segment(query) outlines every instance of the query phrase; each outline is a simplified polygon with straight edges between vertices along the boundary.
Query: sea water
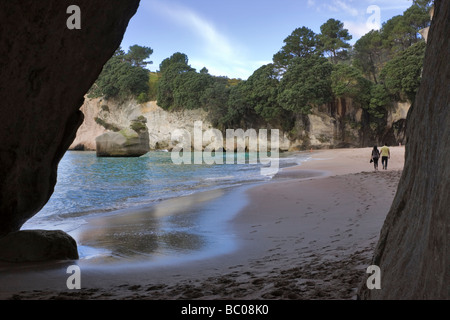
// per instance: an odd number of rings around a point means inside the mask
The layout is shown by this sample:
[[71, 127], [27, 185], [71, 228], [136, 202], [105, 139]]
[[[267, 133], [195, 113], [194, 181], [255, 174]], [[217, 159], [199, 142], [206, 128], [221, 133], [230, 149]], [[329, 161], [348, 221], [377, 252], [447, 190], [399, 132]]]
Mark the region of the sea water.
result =
[[[25, 224], [22, 229], [33, 229], [62, 230], [73, 236], [79, 245], [80, 259], [105, 259], [113, 261], [124, 259], [169, 259], [187, 255], [191, 257], [221, 251], [231, 250], [233, 232], [225, 227], [227, 221], [245, 205], [245, 197], [236, 197], [236, 192], [242, 193], [242, 188], [269, 180], [273, 177], [261, 174], [261, 164], [208, 164], [186, 164], [178, 165], [173, 163], [170, 152], [151, 152], [139, 158], [100, 158], [93, 152], [68, 151], [59, 163], [57, 181], [54, 192], [45, 207]], [[280, 168], [297, 165], [309, 159], [310, 153], [282, 153], [279, 160]]]

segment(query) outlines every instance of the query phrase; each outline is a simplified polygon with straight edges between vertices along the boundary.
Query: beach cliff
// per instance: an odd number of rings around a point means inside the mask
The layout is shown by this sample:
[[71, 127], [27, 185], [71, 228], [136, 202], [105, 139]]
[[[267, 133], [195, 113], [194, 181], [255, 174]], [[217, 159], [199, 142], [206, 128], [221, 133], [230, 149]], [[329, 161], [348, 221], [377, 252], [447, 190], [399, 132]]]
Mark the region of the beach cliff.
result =
[[46, 204], [53, 192], [56, 181], [58, 164], [61, 159], [75, 138], [77, 130], [83, 121], [83, 113], [79, 110], [84, 101], [84, 96], [97, 78], [105, 64], [120, 44], [130, 19], [136, 12], [139, 4], [138, 0], [115, 2], [104, 0], [97, 1], [81, 0], [76, 3], [81, 8], [82, 20], [81, 29], [69, 29], [66, 22], [69, 18], [67, 2], [58, 0], [42, 1], [24, 0], [26, 1], [1, 1], [0, 6], [0, 19], [2, 23], [0, 30], [0, 54], [2, 58], [0, 64], [0, 110], [3, 121], [0, 131], [1, 146], [0, 151], [0, 236], [17, 231]]
[[[363, 119], [363, 109], [351, 99], [340, 98], [333, 102], [313, 109], [312, 113], [297, 121], [294, 129], [302, 137], [294, 136], [289, 132], [280, 131], [279, 151], [294, 151], [314, 149], [327, 149], [347, 147], [365, 147], [377, 143], [376, 139], [388, 142], [392, 145], [404, 144], [406, 140], [405, 133], [406, 117], [411, 104], [407, 102], [392, 102], [388, 110], [387, 123], [382, 137], [374, 138], [369, 135]], [[158, 106], [157, 101], [151, 101], [140, 104], [132, 98], [125, 101], [107, 100], [102, 98], [86, 99], [80, 110], [85, 114], [85, 120], [78, 130], [75, 140], [68, 149], [77, 150], [96, 151], [95, 139], [108, 131], [117, 131], [129, 126], [131, 119], [141, 116], [146, 118], [149, 131], [151, 150], [170, 150], [175, 146], [171, 140], [172, 133], [176, 130], [186, 130], [193, 134], [194, 122], [199, 121], [203, 122], [203, 129], [207, 130], [213, 127], [209, 120], [207, 112], [200, 108], [189, 110], [167, 111]]]
[[450, 19], [450, 2], [437, 0], [435, 4], [434, 15], [430, 29], [422, 81], [414, 104], [408, 116], [407, 140], [405, 158], [405, 165], [395, 198], [382, 229], [372, 262], [380, 268], [382, 277], [381, 289], [369, 290], [364, 282], [359, 293], [362, 299], [449, 299], [450, 272], [449, 227], [450, 218], [448, 190], [450, 189], [450, 168], [448, 161], [450, 154], [450, 136], [449, 85], [450, 69], [445, 57], [449, 47]]

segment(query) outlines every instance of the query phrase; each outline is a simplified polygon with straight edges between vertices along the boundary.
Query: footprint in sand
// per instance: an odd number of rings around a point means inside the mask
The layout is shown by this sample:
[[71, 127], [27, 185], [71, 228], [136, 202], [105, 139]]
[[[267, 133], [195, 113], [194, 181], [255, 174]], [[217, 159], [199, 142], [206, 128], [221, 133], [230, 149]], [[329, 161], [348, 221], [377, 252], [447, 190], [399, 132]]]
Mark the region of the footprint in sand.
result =
[[340, 237], [340, 234], [338, 234], [330, 236], [330, 238]]

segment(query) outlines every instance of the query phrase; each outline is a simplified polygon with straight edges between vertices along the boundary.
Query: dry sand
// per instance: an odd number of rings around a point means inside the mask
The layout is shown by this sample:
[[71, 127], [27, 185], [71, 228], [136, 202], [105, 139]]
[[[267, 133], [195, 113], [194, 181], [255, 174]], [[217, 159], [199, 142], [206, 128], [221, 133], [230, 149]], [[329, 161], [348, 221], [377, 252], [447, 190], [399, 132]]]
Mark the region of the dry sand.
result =
[[[375, 172], [369, 161], [371, 149], [343, 149], [312, 152], [313, 159], [297, 167], [284, 169], [272, 182], [252, 187], [247, 191], [248, 205], [230, 222], [236, 233], [238, 247], [234, 252], [207, 259], [188, 262], [178, 265], [153, 268], [129, 265], [124, 268], [102, 268], [82, 269], [82, 290], [68, 290], [66, 286], [66, 267], [74, 262], [66, 262], [46, 264], [18, 265], [0, 264], [0, 299], [141, 299], [160, 300], [187, 299], [191, 300], [222, 299], [309, 299], [355, 299], [357, 290], [367, 269], [383, 223], [394, 197], [404, 162], [404, 147], [391, 147], [391, 158], [388, 170]], [[304, 177], [314, 173], [314, 179]]]

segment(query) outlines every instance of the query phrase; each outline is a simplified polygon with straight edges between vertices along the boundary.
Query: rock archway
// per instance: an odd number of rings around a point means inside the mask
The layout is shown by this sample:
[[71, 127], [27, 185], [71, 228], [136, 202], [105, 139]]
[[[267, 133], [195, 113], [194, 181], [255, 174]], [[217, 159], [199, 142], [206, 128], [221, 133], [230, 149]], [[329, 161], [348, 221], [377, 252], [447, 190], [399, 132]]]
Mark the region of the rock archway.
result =
[[403, 174], [396, 195], [381, 232], [379, 241], [373, 257], [373, 264], [380, 267], [381, 275], [381, 289], [369, 290], [364, 282], [359, 293], [362, 299], [450, 299], [450, 252], [449, 247], [450, 223], [450, 199], [448, 195], [450, 188], [450, 105], [449, 101], [450, 83], [450, 70], [448, 61], [450, 26], [450, 0], [436, 0], [433, 20], [430, 30], [421, 86], [412, 107], [409, 112], [407, 122], [405, 162]]
[[0, 235], [19, 230], [23, 223], [39, 211], [51, 196], [56, 180], [57, 165], [74, 138], [83, 116], [79, 109], [83, 103], [83, 97], [98, 76], [105, 62], [109, 59], [120, 44], [129, 21], [138, 8], [139, 0], [116, 1], [106, 0], [93, 1], [87, 0], [75, 1], [81, 11], [81, 29], [69, 29], [66, 21], [71, 17], [66, 11], [71, 2], [58, 0], [44, 1], [25, 0], [21, 1], [1, 1], [0, 6], [0, 20], [2, 24], [0, 31], [0, 108], [2, 116], [0, 154]]
[[[0, 238], [13, 233], [42, 208], [51, 196], [56, 180], [58, 163], [75, 137], [76, 132], [82, 121], [82, 114], [79, 109], [83, 103], [83, 97], [98, 76], [103, 66], [120, 44], [129, 21], [138, 8], [139, 0], [76, 0], [77, 5], [81, 8], [81, 29], [68, 29], [66, 25], [68, 1], [54, 0], [42, 0], [0, 1], [0, 57], [0, 111], [2, 115], [0, 130]], [[448, 56], [450, 27], [450, 1], [436, 0], [434, 20], [431, 27], [422, 84], [408, 120], [405, 169], [395, 199], [380, 236], [373, 263], [380, 266], [383, 277], [381, 290], [369, 290], [363, 285], [359, 296], [364, 299], [448, 298], [450, 255], [448, 247], [450, 204], [450, 167], [447, 160], [450, 156], [449, 75]]]
[[111, 57], [121, 42], [129, 21], [138, 9], [139, 0], [114, 1], [108, 0], [76, 0], [76, 4], [80, 9], [81, 29], [70, 29], [67, 22], [71, 17], [68, 7], [74, 3], [68, 1], [54, 0], [43, 1], [21, 0], [21, 1], [0, 1], [0, 20], [2, 24], [0, 31], [0, 109], [2, 116], [0, 132], [0, 237], [20, 229], [23, 224], [40, 210], [52, 195], [56, 181], [58, 163], [74, 139], [77, 130], [83, 120], [83, 116], [79, 109], [83, 103], [85, 94], [97, 78], [107, 60]]

